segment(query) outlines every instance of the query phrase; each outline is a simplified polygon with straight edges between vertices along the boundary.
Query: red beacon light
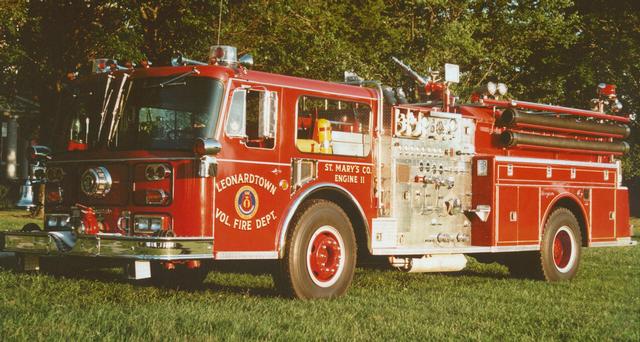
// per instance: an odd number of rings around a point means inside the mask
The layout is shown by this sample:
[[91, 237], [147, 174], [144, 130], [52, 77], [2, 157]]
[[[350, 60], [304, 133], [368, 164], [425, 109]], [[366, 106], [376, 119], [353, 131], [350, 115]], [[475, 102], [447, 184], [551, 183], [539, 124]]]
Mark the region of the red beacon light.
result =
[[237, 57], [237, 51], [236, 47], [223, 45], [213, 45], [210, 49], [207, 63], [191, 59], [184, 57], [181, 52], [176, 52], [171, 59], [171, 65], [175, 66], [196, 65], [200, 66], [215, 65], [235, 68], [240, 67], [247, 67], [253, 65], [253, 57], [249, 54], [241, 56], [239, 60]]
[[209, 63], [213, 65], [234, 65], [238, 63], [237, 55], [237, 51], [236, 47], [223, 45], [215, 45], [210, 48], [209, 59]]
[[597, 92], [598, 98], [593, 99], [591, 100], [592, 106], [592, 110], [597, 111], [603, 113], [608, 110], [614, 113], [618, 113], [623, 109], [622, 103], [618, 100], [616, 90], [616, 85], [603, 83], [599, 83], [597, 87]]
[[600, 83], [597, 88], [597, 92], [599, 96], [614, 97], [617, 95], [616, 92], [616, 85], [610, 84]]
[[149, 60], [145, 58], [145, 59], [140, 60], [139, 66], [142, 68], [149, 68], [152, 64]]
[[108, 65], [109, 59], [105, 58], [97, 58], [92, 60], [92, 73], [101, 73], [108, 72]]
[[92, 73], [106, 73], [121, 70], [130, 70], [130, 68], [119, 65], [117, 60], [113, 59], [103, 58], [96, 58], [98, 59], [93, 59], [92, 64]]

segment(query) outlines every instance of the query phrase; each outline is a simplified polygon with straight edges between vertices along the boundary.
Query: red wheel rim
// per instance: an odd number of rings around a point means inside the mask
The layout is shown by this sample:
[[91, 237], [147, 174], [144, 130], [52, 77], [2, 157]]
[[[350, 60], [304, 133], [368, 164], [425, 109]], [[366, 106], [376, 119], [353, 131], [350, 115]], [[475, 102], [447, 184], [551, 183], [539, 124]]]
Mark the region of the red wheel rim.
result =
[[561, 229], [556, 233], [553, 244], [553, 257], [555, 265], [560, 269], [563, 269], [567, 267], [571, 261], [573, 252], [572, 239], [570, 235], [566, 229]]
[[312, 237], [308, 250], [308, 267], [312, 280], [317, 284], [321, 286], [331, 286], [337, 279], [342, 270], [343, 264], [342, 250], [343, 246], [342, 240], [337, 231], [333, 227], [325, 226], [319, 229]]

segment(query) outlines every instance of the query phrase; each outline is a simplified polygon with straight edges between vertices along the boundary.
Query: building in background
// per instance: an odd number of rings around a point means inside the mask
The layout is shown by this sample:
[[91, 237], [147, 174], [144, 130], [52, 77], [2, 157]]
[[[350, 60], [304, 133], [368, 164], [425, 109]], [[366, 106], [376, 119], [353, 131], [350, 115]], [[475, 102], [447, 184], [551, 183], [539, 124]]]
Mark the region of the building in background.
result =
[[39, 105], [35, 102], [20, 96], [9, 98], [0, 96], [0, 119], [1, 123], [0, 146], [0, 178], [3, 183], [12, 182], [28, 178], [28, 164], [25, 153], [26, 147], [32, 143], [33, 137], [33, 121], [37, 116], [39, 112]]

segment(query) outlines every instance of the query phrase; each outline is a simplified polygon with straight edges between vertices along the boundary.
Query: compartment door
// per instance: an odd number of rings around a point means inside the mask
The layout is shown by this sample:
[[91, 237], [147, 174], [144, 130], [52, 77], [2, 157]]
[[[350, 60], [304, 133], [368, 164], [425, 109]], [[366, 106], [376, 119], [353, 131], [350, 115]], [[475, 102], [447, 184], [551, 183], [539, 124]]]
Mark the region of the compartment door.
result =
[[540, 202], [539, 200], [540, 188], [536, 187], [519, 187], [518, 196], [518, 245], [524, 245], [537, 244], [539, 241], [539, 212]]
[[603, 241], [615, 239], [615, 189], [591, 189], [591, 196], [592, 200], [591, 209], [591, 238], [595, 241]]
[[496, 203], [497, 209], [497, 241], [498, 245], [503, 244], [509, 245], [516, 244], [518, 240], [518, 187], [514, 186], [498, 186]]

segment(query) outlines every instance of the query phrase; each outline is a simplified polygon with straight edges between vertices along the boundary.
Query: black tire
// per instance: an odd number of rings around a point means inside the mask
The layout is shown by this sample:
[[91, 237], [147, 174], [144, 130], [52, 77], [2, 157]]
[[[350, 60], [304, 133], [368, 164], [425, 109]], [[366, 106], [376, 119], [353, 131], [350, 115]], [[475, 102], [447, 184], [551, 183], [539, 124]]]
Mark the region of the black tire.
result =
[[284, 256], [274, 273], [274, 281], [279, 291], [284, 295], [301, 299], [334, 298], [345, 294], [351, 284], [355, 269], [357, 254], [357, 246], [352, 226], [347, 215], [337, 204], [324, 200], [312, 200], [305, 203], [293, 218], [291, 228], [288, 233]]
[[34, 223], [29, 223], [25, 225], [24, 225], [21, 230], [23, 232], [29, 232], [40, 231], [42, 230], [38, 224]]
[[544, 278], [548, 281], [564, 281], [572, 279], [577, 274], [581, 254], [582, 238], [578, 221], [572, 212], [565, 208], [558, 208], [552, 212], [545, 224], [541, 246], [541, 265]]

